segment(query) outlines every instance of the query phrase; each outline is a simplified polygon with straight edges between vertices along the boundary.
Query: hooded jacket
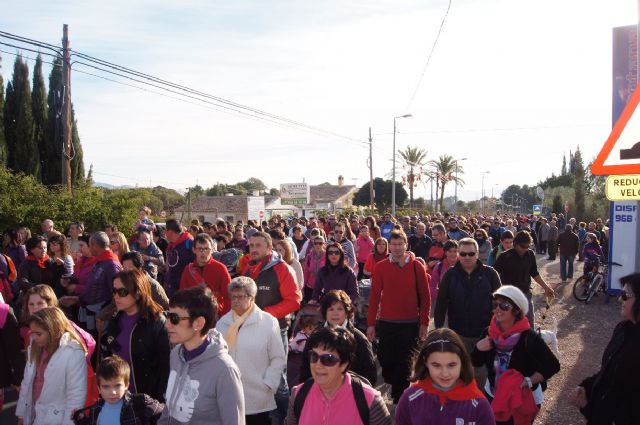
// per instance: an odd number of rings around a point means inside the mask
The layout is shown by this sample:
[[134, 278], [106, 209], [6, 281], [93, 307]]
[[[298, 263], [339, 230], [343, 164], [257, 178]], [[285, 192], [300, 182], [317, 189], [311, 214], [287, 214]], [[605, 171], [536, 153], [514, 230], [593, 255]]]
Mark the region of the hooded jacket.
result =
[[172, 350], [170, 358], [170, 373], [165, 398], [167, 402], [157, 425], [177, 425], [181, 424], [200, 425], [245, 425], [245, 414], [243, 388], [238, 367], [227, 352], [227, 345], [219, 331], [211, 328], [207, 336], [209, 343], [204, 352], [189, 361], [185, 360], [183, 353], [183, 345], [179, 344]]
[[87, 390], [87, 364], [85, 360], [85, 352], [78, 342], [71, 338], [69, 333], [65, 333], [61, 337], [58, 348], [49, 360], [44, 373], [44, 383], [38, 400], [34, 404], [32, 392], [37, 366], [30, 356], [32, 351], [28, 348], [28, 356], [15, 415], [23, 418], [25, 425], [73, 425], [71, 417], [74, 410], [80, 409], [84, 406]]

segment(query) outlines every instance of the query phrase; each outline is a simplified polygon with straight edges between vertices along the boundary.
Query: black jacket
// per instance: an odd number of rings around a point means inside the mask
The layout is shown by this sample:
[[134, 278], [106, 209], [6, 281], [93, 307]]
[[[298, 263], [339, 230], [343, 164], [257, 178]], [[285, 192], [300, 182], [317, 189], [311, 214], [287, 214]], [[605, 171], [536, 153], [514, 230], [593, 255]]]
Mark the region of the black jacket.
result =
[[611, 424], [622, 425], [640, 424], [640, 324], [624, 321], [617, 325], [603, 355], [601, 368], [599, 372], [584, 380], [580, 385], [586, 389], [588, 403], [582, 412], [588, 420], [588, 425], [607, 425]]
[[[356, 343], [356, 351], [353, 362], [349, 367], [350, 371], [354, 372], [368, 380], [373, 387], [377, 379], [377, 370], [374, 356], [371, 344], [363, 333], [359, 330], [348, 320], [346, 328], [354, 335]], [[299, 382], [305, 382], [311, 375], [309, 359], [308, 354], [310, 348], [306, 344], [303, 353], [302, 362], [300, 370]], [[324, 327], [324, 322], [321, 322], [318, 329]]]
[[[170, 367], [169, 361], [170, 355], [170, 348], [168, 336], [165, 326], [165, 319], [163, 315], [158, 319], [150, 321], [141, 316], [134, 327], [130, 340], [130, 350], [132, 373], [136, 393], [144, 393], [157, 400], [164, 402], [164, 393], [166, 389]], [[101, 356], [105, 357], [117, 353], [120, 348], [117, 339], [119, 332], [119, 318], [122, 312], [117, 312], [110, 322], [100, 341]]]
[[19, 333], [19, 326], [16, 318], [12, 310], [8, 305], [0, 306], [0, 308], [7, 308], [5, 324], [0, 329], [0, 389], [12, 385], [19, 386], [22, 382], [25, 365], [25, 357], [22, 349], [23, 343]]
[[444, 325], [445, 317], [448, 313], [448, 327], [463, 336], [473, 338], [479, 337], [483, 330], [489, 325], [492, 315], [492, 293], [501, 286], [499, 275], [492, 267], [484, 265], [478, 260], [475, 269], [469, 274], [463, 269], [459, 262], [446, 271], [440, 282], [434, 315], [436, 329]]
[[38, 284], [47, 284], [53, 287], [53, 283], [56, 272], [56, 267], [54, 262], [50, 260], [45, 261], [45, 268], [41, 268], [36, 261], [25, 259], [20, 265], [17, 270], [17, 281], [21, 291], [25, 291]]
[[[546, 381], [560, 370], [560, 363], [541, 337], [534, 331], [530, 329], [522, 333], [512, 352], [508, 368], [513, 369], [519, 372], [525, 377], [529, 377], [536, 372], [540, 373]], [[485, 352], [479, 351], [475, 346], [471, 354], [472, 363], [475, 367], [486, 366], [488, 373], [488, 379], [494, 389], [495, 387], [495, 369], [494, 362], [496, 353], [494, 348]], [[488, 329], [483, 332], [482, 338], [488, 335]], [[531, 389], [536, 390], [538, 384]]]

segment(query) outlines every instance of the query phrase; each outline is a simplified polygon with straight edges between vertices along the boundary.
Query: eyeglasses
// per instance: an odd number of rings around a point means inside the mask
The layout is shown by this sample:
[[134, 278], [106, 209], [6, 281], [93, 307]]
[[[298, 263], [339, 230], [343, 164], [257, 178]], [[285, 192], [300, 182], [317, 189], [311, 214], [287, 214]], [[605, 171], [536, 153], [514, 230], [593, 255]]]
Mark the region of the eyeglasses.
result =
[[331, 354], [319, 354], [312, 350], [309, 353], [309, 359], [311, 364], [315, 363], [319, 360], [322, 365], [327, 367], [331, 367], [336, 365], [336, 364], [340, 363], [340, 359], [338, 356]]
[[620, 295], [620, 298], [624, 301], [626, 301], [630, 299], [634, 298], [634, 294], [623, 291], [622, 291]]
[[121, 298], [128, 296], [130, 293], [130, 291], [128, 289], [124, 288], [113, 288], [112, 291], [113, 296], [117, 296], [116, 295]]
[[195, 248], [196, 251], [201, 253], [205, 253], [211, 251], [211, 248], [207, 247], [206, 248], [202, 247], [197, 247], [199, 248]]
[[464, 257], [472, 257], [476, 255], [476, 252], [459, 252], [459, 256]]
[[345, 232], [343, 231], [335, 230], [334, 233], [337, 234], [342, 234]]
[[170, 323], [174, 325], [179, 325], [180, 321], [190, 319], [190, 317], [188, 316], [182, 317], [180, 316], [176, 313], [170, 312], [166, 312], [166, 316]]
[[245, 299], [250, 297], [247, 295], [234, 295], [230, 297], [232, 301], [241, 301]]
[[339, 257], [340, 253], [339, 251], [327, 251], [327, 254], [330, 255], [338, 255]]
[[500, 302], [497, 300], [493, 300], [492, 302], [492, 306], [494, 310], [497, 308], [498, 308], [503, 311], [508, 311], [512, 309], [514, 307], [508, 302]]

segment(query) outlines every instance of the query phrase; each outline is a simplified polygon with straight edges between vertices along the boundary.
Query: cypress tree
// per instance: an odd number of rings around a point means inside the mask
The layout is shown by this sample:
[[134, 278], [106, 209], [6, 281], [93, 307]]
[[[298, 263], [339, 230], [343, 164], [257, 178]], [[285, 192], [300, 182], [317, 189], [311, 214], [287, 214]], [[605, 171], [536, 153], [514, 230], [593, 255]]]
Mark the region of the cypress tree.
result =
[[567, 168], [566, 155], [563, 155], [563, 159], [561, 171], [561, 176], [565, 176], [567, 173]]
[[3, 108], [3, 118], [5, 141], [7, 149], [7, 167], [14, 170], [15, 162], [14, 156], [15, 154], [15, 138], [16, 108], [16, 96], [13, 88], [13, 84], [10, 80], [7, 85], [6, 96]]
[[44, 160], [48, 165], [44, 170], [43, 179], [43, 183], [50, 185], [61, 184], [61, 169], [60, 162], [62, 147], [61, 117], [62, 91], [62, 59], [58, 57], [54, 60], [53, 65], [49, 78], [49, 88], [47, 100], [48, 110], [48, 116], [46, 130], [45, 158]]
[[578, 221], [584, 220], [585, 214], [585, 170], [579, 145], [574, 155], [574, 162], [575, 166], [574, 179], [575, 203], [575, 216]]
[[[3, 78], [1, 72], [0, 73], [0, 167], [7, 167], [8, 163], [8, 149], [5, 136], [4, 125], [4, 85]], [[0, 57], [0, 69], [1, 71], [1, 59]]]
[[34, 138], [37, 145], [40, 159], [41, 177], [43, 181], [47, 168], [53, 165], [48, 159], [46, 145], [48, 141], [46, 134], [46, 129], [48, 117], [47, 108], [47, 97], [45, 84], [42, 69], [42, 62], [41, 55], [38, 54], [34, 68], [32, 98], [32, 110], [34, 126]]
[[14, 113], [15, 121], [15, 125], [12, 136], [15, 150], [13, 156], [13, 167], [14, 171], [23, 172], [29, 175], [33, 175], [36, 179], [40, 179], [40, 157], [37, 144], [34, 138], [34, 126], [31, 101], [31, 88], [29, 82], [29, 73], [28, 66], [23, 62], [22, 58], [18, 56], [15, 63], [13, 76], [14, 104], [16, 108]]
[[72, 103], [71, 109], [72, 131], [72, 137], [73, 157], [71, 161], [71, 169], [72, 185], [81, 182], [85, 179], [85, 173], [83, 159], [83, 152], [80, 139], [77, 128], [77, 122], [75, 118], [75, 113]]

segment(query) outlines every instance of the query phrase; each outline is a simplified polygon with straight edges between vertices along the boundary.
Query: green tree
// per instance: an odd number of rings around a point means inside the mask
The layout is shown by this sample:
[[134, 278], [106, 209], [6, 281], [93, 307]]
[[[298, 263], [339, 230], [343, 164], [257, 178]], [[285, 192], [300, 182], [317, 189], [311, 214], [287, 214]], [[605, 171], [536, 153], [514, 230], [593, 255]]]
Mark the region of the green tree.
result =
[[6, 140], [5, 136], [4, 125], [4, 83], [1, 71], [2, 67], [2, 59], [0, 56], [0, 168], [8, 166], [8, 149]]
[[41, 173], [40, 178], [42, 181], [42, 177], [46, 172], [46, 168], [53, 165], [47, 159], [47, 154], [46, 147], [47, 139], [46, 130], [48, 117], [47, 104], [47, 94], [42, 69], [42, 59], [40, 54], [38, 54], [34, 68], [31, 98], [32, 111], [34, 128], [33, 137], [38, 149]]
[[253, 191], [257, 191], [262, 192], [268, 189], [266, 185], [259, 178], [251, 177], [245, 181], [237, 183], [237, 186], [241, 186], [245, 189], [246, 193], [252, 194]]
[[83, 158], [83, 151], [77, 127], [73, 105], [71, 105], [71, 118], [72, 126], [71, 130], [72, 140], [72, 146], [71, 171], [72, 184], [76, 185], [76, 184], [85, 181], [85, 174]]
[[425, 172], [427, 164], [427, 151], [416, 147], [407, 146], [404, 151], [398, 151], [400, 158], [400, 164], [407, 174], [404, 178], [409, 188], [410, 209], [414, 207], [414, 188]]
[[584, 220], [586, 210], [585, 203], [585, 170], [583, 161], [579, 145], [574, 155], [574, 161], [575, 165], [574, 172], [574, 182], [575, 198], [574, 203], [575, 207], [573, 215], [579, 220]]
[[563, 176], [567, 174], [567, 168], [566, 155], [563, 155], [563, 159], [561, 171], [561, 175]]
[[34, 135], [34, 126], [31, 102], [31, 89], [29, 81], [29, 71], [27, 65], [19, 55], [15, 60], [12, 82], [12, 97], [11, 102], [7, 101], [7, 109], [5, 113], [5, 124], [11, 120], [11, 125], [7, 130], [10, 150], [13, 146], [13, 154], [10, 154], [10, 166], [14, 171], [32, 175], [39, 181], [41, 177], [40, 166], [40, 157], [37, 144]]
[[[374, 190], [375, 202], [377, 209], [381, 212], [386, 210], [391, 207], [392, 201], [392, 180], [384, 180], [381, 178], [374, 178]], [[369, 206], [370, 202], [369, 183], [367, 182], [359, 189], [355, 196], [353, 201], [354, 205]], [[399, 206], [403, 206], [408, 197], [407, 191], [403, 188], [401, 183], [396, 182], [396, 204]]]
[[553, 197], [552, 206], [552, 212], [556, 213], [557, 214], [563, 212], [564, 210], [563, 204], [561, 196], [558, 194]]
[[[451, 155], [442, 155], [436, 160], [432, 160], [430, 163], [435, 169], [437, 176], [436, 182], [440, 192], [439, 198], [439, 207], [442, 212], [443, 207], [444, 191], [447, 184], [452, 181], [460, 186], [464, 186], [464, 181], [459, 175], [464, 174], [463, 167], [458, 164], [456, 173], [456, 161]], [[437, 190], [436, 191], [436, 197], [437, 195]]]
[[61, 164], [62, 136], [61, 126], [62, 124], [61, 116], [62, 98], [62, 59], [58, 57], [54, 60], [51, 72], [49, 76], [49, 87], [47, 99], [47, 106], [48, 113], [46, 131], [46, 142], [44, 146], [45, 153], [42, 162], [47, 165], [43, 169], [42, 182], [48, 185], [61, 184]]

